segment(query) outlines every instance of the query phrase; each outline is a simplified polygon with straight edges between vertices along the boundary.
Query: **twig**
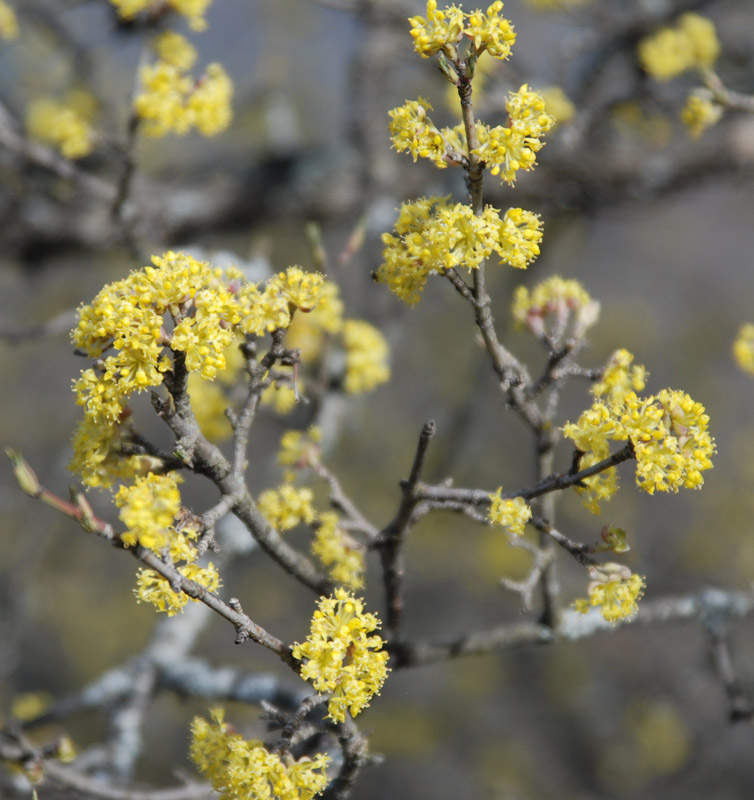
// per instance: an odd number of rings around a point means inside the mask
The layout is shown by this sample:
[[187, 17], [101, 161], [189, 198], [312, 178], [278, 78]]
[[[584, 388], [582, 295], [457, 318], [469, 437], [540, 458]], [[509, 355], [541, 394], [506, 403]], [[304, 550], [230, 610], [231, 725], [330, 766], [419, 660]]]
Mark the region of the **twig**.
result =
[[538, 623], [518, 623], [462, 635], [452, 640], [442, 643], [396, 641], [388, 643], [387, 647], [391, 654], [391, 669], [419, 666], [458, 657], [559, 641], [573, 641], [616, 630], [629, 625], [646, 625], [697, 620], [702, 622], [710, 611], [728, 618], [750, 616], [754, 611], [754, 592], [740, 592], [711, 589], [695, 594], [665, 597], [642, 602], [635, 617], [613, 623], [607, 622], [596, 607], [585, 614], [569, 609], [561, 610], [557, 629]]
[[344, 514], [348, 519], [344, 521], [348, 530], [360, 532], [371, 541], [375, 541], [379, 535], [379, 531], [359, 510], [354, 503], [345, 493], [337, 477], [324, 465], [320, 462], [311, 465], [314, 472], [328, 484], [330, 492], [329, 501], [332, 506]]
[[436, 430], [436, 423], [431, 419], [424, 424], [420, 435], [409, 478], [401, 483], [402, 498], [394, 519], [381, 532], [376, 545], [380, 552], [386, 596], [387, 616], [387, 628], [395, 634], [399, 626], [403, 603], [401, 591], [403, 574], [403, 566], [401, 556], [401, 548], [411, 521], [412, 513], [418, 501], [416, 490], [423, 466], [429, 444]]

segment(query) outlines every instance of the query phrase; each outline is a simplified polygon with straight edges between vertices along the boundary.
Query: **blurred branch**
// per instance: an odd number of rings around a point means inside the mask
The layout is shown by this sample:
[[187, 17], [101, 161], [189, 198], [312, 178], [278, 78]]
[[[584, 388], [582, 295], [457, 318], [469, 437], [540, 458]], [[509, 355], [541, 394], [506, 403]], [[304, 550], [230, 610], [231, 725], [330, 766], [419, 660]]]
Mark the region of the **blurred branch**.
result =
[[512, 649], [537, 644], [579, 640], [603, 633], [614, 632], [621, 628], [633, 625], [649, 625], [688, 621], [695, 621], [703, 625], [707, 614], [712, 612], [726, 618], [748, 617], [754, 612], [754, 592], [740, 592], [717, 589], [708, 589], [695, 594], [667, 597], [643, 601], [636, 616], [630, 619], [614, 623], [606, 622], [598, 608], [590, 609], [585, 615], [570, 608], [560, 611], [558, 628], [535, 623], [516, 623], [467, 634], [443, 643], [397, 641], [388, 643], [392, 669], [419, 666], [462, 656]]

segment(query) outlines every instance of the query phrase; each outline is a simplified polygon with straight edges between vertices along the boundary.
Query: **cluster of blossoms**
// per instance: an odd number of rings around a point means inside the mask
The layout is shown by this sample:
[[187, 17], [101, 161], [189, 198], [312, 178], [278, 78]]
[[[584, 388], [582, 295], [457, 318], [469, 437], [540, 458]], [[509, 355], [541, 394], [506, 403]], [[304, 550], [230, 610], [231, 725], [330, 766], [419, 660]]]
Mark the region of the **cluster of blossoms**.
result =
[[410, 17], [411, 33], [416, 51], [425, 59], [442, 51], [451, 61], [457, 57], [457, 45], [465, 38], [469, 40], [474, 56], [488, 52], [492, 57], [503, 60], [509, 57], [516, 37], [509, 20], [500, 15], [504, 4], [498, 0], [488, 7], [486, 14], [478, 10], [466, 14], [460, 7], [453, 5], [438, 11], [436, 0], [428, 0], [427, 4], [426, 17], [418, 16]]
[[495, 493], [488, 495], [491, 502], [488, 517], [491, 522], [504, 527], [511, 533], [519, 536], [523, 536], [526, 523], [531, 519], [532, 513], [531, 509], [522, 497], [507, 499], [501, 497], [503, 487], [499, 487]]
[[641, 64], [648, 73], [658, 80], [667, 81], [689, 70], [709, 68], [714, 64], [720, 51], [720, 47], [714, 24], [709, 20], [695, 13], [686, 13], [681, 16], [676, 27], [663, 29], [640, 42], [638, 50]]
[[[220, 585], [220, 577], [211, 561], [205, 568], [197, 564], [198, 552], [194, 544], [199, 535], [198, 527], [183, 518], [176, 476], [149, 473], [128, 486], [121, 486], [115, 497], [115, 503], [120, 509], [120, 518], [128, 530], [120, 536], [125, 545], [131, 547], [139, 545], [152, 551], [161, 558], [167, 552], [170, 561], [180, 574], [211, 591], [216, 591]], [[158, 610], [172, 616], [181, 611], [188, 601], [188, 595], [173, 590], [168, 580], [154, 570], [140, 569], [135, 593], [138, 600], [150, 603]]]
[[418, 301], [428, 276], [433, 273], [438, 274], [459, 266], [475, 270], [493, 253], [497, 254], [501, 262], [517, 268], [525, 268], [539, 253], [539, 244], [542, 238], [541, 221], [537, 215], [519, 208], [510, 208], [502, 218], [498, 209], [487, 206], [479, 217], [474, 214], [470, 206], [461, 203], [451, 204], [444, 198], [430, 197], [402, 204], [394, 230], [396, 235], [384, 234], [383, 262], [377, 271], [376, 278], [407, 303], [413, 305]]
[[294, 311], [314, 308], [323, 277], [292, 267], [268, 280], [263, 287], [243, 282], [242, 272], [232, 267], [224, 271], [182, 253], [167, 252], [161, 257], [153, 257], [153, 266], [132, 272], [127, 278], [105, 286], [91, 304], [80, 307], [79, 321], [71, 336], [76, 347], [95, 361], [94, 368], [85, 369], [74, 386], [78, 404], [84, 407], [85, 417], [75, 436], [72, 467], [89, 486], [110, 486], [115, 479], [133, 477], [144, 466], [142, 457], [124, 458], [120, 447], [121, 429], [129, 416], [128, 404], [131, 394], [162, 385], [165, 373], [173, 368], [173, 359], [181, 355], [188, 371], [211, 381], [226, 367], [226, 353], [239, 334], [261, 335], [289, 325]]
[[109, 0], [115, 8], [119, 17], [124, 20], [131, 20], [140, 14], [153, 11], [161, 13], [167, 8], [186, 17], [192, 29], [198, 31], [206, 30], [207, 24], [205, 19], [206, 11], [213, 0]]
[[747, 323], [742, 326], [734, 343], [733, 348], [734, 357], [741, 368], [745, 371], [754, 374], [754, 324]]
[[212, 786], [220, 795], [221, 800], [235, 800], [239, 798], [259, 798], [285, 800], [308, 800], [323, 792], [327, 784], [325, 771], [330, 759], [326, 754], [318, 754], [312, 758], [303, 758], [297, 761], [288, 753], [281, 755], [271, 752], [259, 741], [248, 741], [238, 734], [233, 733], [224, 719], [224, 709], [216, 708], [211, 711], [210, 721], [200, 717], [193, 718], [192, 727], [191, 757], [198, 767], [208, 778]]
[[263, 492], [258, 499], [258, 507], [272, 525], [280, 531], [287, 531], [302, 523], [314, 527], [314, 535], [311, 550], [328, 569], [331, 579], [340, 585], [355, 589], [362, 588], [364, 584], [365, 562], [363, 546], [352, 538], [340, 524], [338, 515], [331, 511], [318, 513], [313, 506], [313, 491], [307, 487], [295, 487], [292, 483], [297, 475], [295, 471], [319, 464], [321, 431], [313, 425], [308, 432], [288, 431], [282, 437], [278, 460], [282, 466], [294, 468], [286, 471], [286, 482], [278, 488]]
[[339, 520], [336, 512], [323, 512], [319, 517], [314, 540], [312, 544], [312, 551], [330, 571], [330, 577], [337, 583], [353, 589], [363, 588], [365, 568], [364, 548], [350, 536], [338, 524]]
[[161, 137], [173, 132], [181, 136], [194, 129], [204, 136], [213, 136], [227, 128], [232, 118], [231, 102], [233, 90], [232, 82], [221, 65], [217, 63], [210, 64], [203, 75], [197, 79], [186, 73], [196, 61], [196, 51], [190, 43], [177, 33], [167, 32], [156, 39], [155, 43], [158, 59], [155, 63], [144, 65], [140, 71], [141, 90], [134, 100], [134, 109], [138, 116], [145, 121], [145, 134], [154, 137]]
[[0, 0], [0, 38], [10, 41], [18, 37], [19, 31], [17, 18], [15, 12], [12, 7], [7, 4], [4, 0]]
[[587, 613], [590, 607], [599, 607], [605, 620], [612, 623], [633, 616], [638, 609], [637, 601], [641, 598], [646, 583], [641, 576], [632, 573], [628, 567], [611, 562], [587, 567], [591, 581], [588, 586], [588, 598], [577, 599], [573, 605], [581, 613]]
[[312, 619], [309, 637], [303, 644], [295, 644], [292, 651], [294, 658], [304, 661], [300, 676], [310, 681], [317, 691], [331, 694], [328, 705], [328, 715], [334, 722], [344, 722], [347, 710], [354, 717], [368, 706], [373, 696], [379, 692], [387, 676], [388, 653], [382, 650], [382, 638], [372, 634], [381, 624], [374, 614], [364, 612], [363, 602], [344, 590], [337, 589], [334, 596], [321, 598]]
[[[564, 433], [584, 455], [580, 463], [583, 468], [609, 457], [609, 440], [630, 442], [637, 462], [636, 481], [638, 487], [651, 495], [656, 491], [676, 491], [680, 488], [700, 488], [703, 482], [702, 472], [712, 467], [711, 456], [715, 451], [714, 441], [708, 431], [709, 418], [703, 406], [683, 392], [667, 389], [643, 399], [637, 395], [644, 387], [646, 373], [643, 367], [630, 365], [634, 357], [625, 351], [618, 351], [611, 361], [601, 382], [592, 389], [599, 399], [581, 415], [578, 422], [564, 425]], [[599, 512], [598, 500], [610, 498], [617, 488], [614, 468], [586, 480], [589, 490], [579, 489], [587, 494], [587, 505], [595, 514]]]
[[319, 292], [317, 307], [310, 314], [297, 316], [290, 327], [287, 339], [290, 346], [299, 348], [303, 359], [309, 363], [315, 363], [327, 349], [325, 345], [335, 342], [341, 346], [344, 356], [345, 367], [340, 383], [348, 394], [369, 393], [390, 379], [389, 350], [387, 342], [379, 330], [366, 321], [343, 318], [344, 306], [339, 293], [339, 288], [334, 282], [325, 280]]
[[506, 102], [509, 117], [507, 125], [494, 127], [478, 122], [475, 127], [478, 145], [469, 150], [463, 123], [451, 127], [438, 128], [426, 114], [433, 109], [426, 99], [410, 100], [389, 112], [392, 143], [398, 152], [410, 152], [415, 162], [420, 157], [429, 159], [440, 168], [464, 163], [470, 153], [478, 157], [491, 172], [510, 184], [514, 183], [519, 170], [530, 171], [536, 164], [536, 154], [545, 145], [540, 137], [554, 126], [555, 118], [546, 111], [543, 97], [525, 84], [517, 91], [510, 94]]
[[94, 148], [95, 136], [92, 124], [96, 109], [96, 101], [92, 95], [82, 90], [75, 90], [68, 93], [64, 101], [48, 98], [38, 98], [31, 103], [27, 115], [26, 129], [30, 137], [55, 147], [67, 159], [77, 159], [89, 155]]
[[313, 498], [313, 491], [306, 487], [298, 488], [286, 482], [277, 489], [271, 489], [264, 492], [259, 496], [257, 505], [260, 511], [278, 531], [287, 531], [302, 523], [309, 524], [315, 520], [316, 514], [312, 504]]
[[685, 124], [693, 138], [697, 138], [708, 128], [718, 123], [723, 114], [723, 108], [717, 101], [714, 94], [711, 90], [699, 86], [690, 93], [681, 112], [681, 121]]
[[558, 276], [554, 276], [540, 283], [531, 291], [522, 285], [515, 290], [512, 311], [513, 318], [518, 326], [526, 326], [536, 337], [541, 337], [548, 333], [546, 322], [551, 320], [550, 335], [564, 333], [571, 322], [571, 336], [577, 339], [582, 338], [588, 329], [598, 320], [600, 309], [599, 301], [594, 301], [578, 281], [565, 279]]

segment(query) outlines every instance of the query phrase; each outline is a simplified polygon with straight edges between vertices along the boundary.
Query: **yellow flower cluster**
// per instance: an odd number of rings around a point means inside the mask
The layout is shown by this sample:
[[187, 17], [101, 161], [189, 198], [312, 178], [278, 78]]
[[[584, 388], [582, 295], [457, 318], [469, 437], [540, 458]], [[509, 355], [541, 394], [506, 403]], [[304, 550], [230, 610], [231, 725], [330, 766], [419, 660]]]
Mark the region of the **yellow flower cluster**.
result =
[[443, 198], [432, 197], [404, 203], [401, 207], [395, 227], [395, 235], [384, 234], [383, 262], [377, 271], [376, 278], [411, 306], [418, 301], [429, 274], [440, 273], [458, 266], [475, 269], [495, 251], [502, 262], [523, 269], [539, 254], [539, 245], [542, 235], [540, 218], [535, 214], [521, 209], [510, 209], [502, 219], [498, 210], [488, 205], [479, 217], [464, 203], [451, 204]]
[[16, 39], [19, 33], [18, 22], [15, 12], [12, 7], [7, 4], [4, 0], [0, 0], [0, 38], [4, 39], [8, 41]]
[[277, 530], [282, 532], [293, 528], [302, 522], [308, 524], [314, 521], [316, 514], [312, 505], [313, 493], [311, 489], [305, 487], [297, 488], [286, 482], [277, 489], [266, 490], [258, 498], [258, 509]]
[[736, 360], [742, 370], [754, 374], [754, 324], [747, 323], [742, 326], [734, 343], [733, 348], [733, 353]]
[[40, 98], [32, 101], [27, 114], [27, 131], [30, 137], [55, 147], [65, 157], [72, 160], [84, 157], [90, 154], [94, 147], [94, 131], [91, 124], [96, 108], [96, 101], [92, 95], [82, 90], [75, 90], [70, 92], [63, 102], [49, 98]]
[[312, 619], [309, 637], [303, 644], [295, 644], [292, 651], [294, 658], [305, 661], [300, 675], [311, 682], [317, 691], [331, 693], [327, 715], [336, 722], [344, 722], [346, 711], [355, 716], [368, 706], [373, 696], [379, 692], [387, 676], [388, 653], [381, 649], [383, 643], [380, 636], [371, 634], [379, 627], [380, 621], [375, 615], [364, 612], [363, 602], [339, 587], [331, 597], [322, 597]]
[[170, 531], [181, 507], [181, 498], [177, 483], [181, 477], [172, 475], [157, 475], [150, 472], [146, 476], [138, 477], [133, 485], [120, 487], [115, 497], [115, 503], [121, 510], [119, 516], [128, 530], [120, 537], [127, 546], [141, 545], [157, 552], [168, 544]]
[[517, 326], [527, 326], [537, 337], [546, 333], [545, 319], [551, 317], [553, 331], [564, 331], [572, 317], [572, 337], [581, 338], [585, 333], [598, 319], [600, 310], [600, 302], [594, 301], [578, 281], [564, 279], [558, 276], [553, 276], [540, 283], [531, 291], [525, 286], [516, 287], [512, 309], [512, 314]]
[[[507, 125], [493, 127], [477, 122], [476, 129], [479, 145], [471, 151], [490, 168], [492, 174], [509, 183], [513, 183], [519, 170], [529, 171], [536, 165], [536, 154], [545, 145], [540, 137], [553, 127], [556, 119], [546, 111], [543, 97], [524, 84], [518, 91], [510, 94], [506, 102], [509, 119]], [[469, 154], [463, 124], [439, 129], [426, 114], [433, 108], [426, 99], [411, 100], [389, 112], [392, 143], [398, 152], [410, 152], [415, 162], [420, 157], [427, 158], [440, 168], [459, 163]]]
[[629, 618], [635, 614], [638, 609], [637, 601], [641, 598], [646, 583], [641, 576], [633, 574], [626, 566], [611, 562], [588, 568], [591, 579], [588, 589], [588, 598], [577, 599], [573, 605], [581, 613], [587, 613], [589, 607], [600, 607], [605, 620], [612, 623]]
[[[638, 487], [651, 495], [656, 491], [676, 491], [680, 488], [700, 488], [703, 482], [702, 472], [712, 467], [711, 456], [715, 450], [714, 441], [708, 431], [709, 418], [703, 406], [681, 391], [665, 390], [645, 398], [639, 398], [634, 391], [628, 391], [628, 385], [643, 385], [645, 372], [642, 367], [628, 368], [632, 357], [623, 350], [608, 370], [603, 381], [606, 399], [596, 401], [591, 408], [584, 412], [576, 424], [570, 423], [563, 428], [565, 436], [573, 440], [576, 447], [586, 454], [580, 464], [584, 468], [609, 456], [609, 440], [630, 441], [637, 461], [636, 482]], [[591, 492], [588, 506], [598, 514], [597, 500], [610, 498], [616, 487], [614, 476], [606, 479], [603, 474], [586, 480]]]
[[186, 17], [192, 29], [198, 31], [206, 30], [207, 24], [205, 18], [206, 12], [212, 0], [110, 0], [121, 19], [130, 20], [142, 12], [161, 9], [166, 6], [172, 10]]
[[619, 349], [613, 353], [604, 370], [601, 379], [592, 386], [592, 393], [597, 397], [603, 398], [606, 403], [611, 406], [622, 405], [630, 391], [639, 392], [644, 390], [648, 373], [643, 365], [632, 365], [635, 356], [625, 349]]
[[532, 513], [531, 509], [521, 496], [513, 499], [501, 499], [502, 486], [494, 493], [489, 495], [491, 505], [488, 514], [489, 520], [493, 523], [505, 527], [512, 533], [520, 536], [524, 534], [525, 524], [531, 519]]
[[698, 88], [690, 92], [680, 116], [681, 120], [688, 129], [691, 136], [696, 139], [708, 128], [716, 124], [721, 118], [723, 114], [723, 107], [715, 101], [714, 95], [710, 90], [703, 88]]
[[229, 406], [229, 392], [239, 379], [245, 364], [245, 359], [239, 347], [241, 340], [237, 335], [225, 353], [226, 367], [217, 372], [216, 378], [205, 379], [198, 373], [190, 373], [188, 381], [188, 390], [193, 411], [203, 435], [213, 442], [220, 442], [231, 438], [233, 431], [226, 412]]
[[[87, 485], [110, 486], [115, 478], [128, 476], [127, 465], [121, 464], [113, 472], [113, 450], [117, 449], [130, 395], [162, 384], [164, 373], [172, 368], [172, 357], [182, 352], [188, 370], [210, 380], [226, 367], [226, 354], [238, 332], [262, 335], [268, 330], [289, 325], [291, 316], [290, 302], [303, 299], [309, 307], [317, 292], [311, 287], [322, 279], [316, 275], [304, 280], [300, 269], [293, 268], [270, 279], [262, 289], [253, 284], [241, 284], [242, 274], [233, 267], [225, 272], [188, 255], [171, 251], [152, 259], [153, 266], [132, 272], [126, 279], [105, 286], [91, 304], [79, 308], [79, 321], [71, 336], [76, 347], [96, 361], [95, 368], [85, 369], [74, 385], [78, 404], [84, 406], [85, 418], [76, 435], [72, 470], [80, 472]], [[300, 287], [309, 284], [304, 293]]]
[[480, 146], [472, 151], [491, 168], [491, 174], [500, 175], [501, 179], [511, 184], [515, 181], [518, 170], [530, 171], [536, 164], [536, 154], [545, 144], [539, 138], [554, 126], [555, 118], [546, 111], [543, 97], [525, 84], [516, 92], [511, 94], [506, 102], [509, 119], [508, 125], [492, 127], [482, 124], [477, 124], [477, 135]]
[[639, 58], [644, 69], [655, 78], [662, 81], [667, 81], [689, 70], [707, 68], [713, 65], [718, 56], [720, 47], [715, 28], [714, 23], [706, 18], [694, 13], [686, 13], [679, 18], [677, 27], [665, 28], [641, 41], [638, 47]]
[[[300, 348], [303, 361], [314, 362], [319, 358], [326, 343], [337, 337], [345, 352], [345, 364], [344, 389], [350, 393], [370, 392], [390, 378], [388, 361], [389, 349], [386, 341], [379, 331], [366, 322], [359, 320], [348, 320], [343, 318], [344, 307], [336, 284], [325, 280], [319, 290], [317, 307], [309, 314], [295, 316], [286, 338], [288, 346]], [[274, 397], [277, 406], [284, 398]]]
[[503, 60], [510, 56], [511, 48], [515, 41], [515, 34], [509, 21], [501, 15], [503, 3], [497, 0], [488, 7], [486, 14], [478, 10], [465, 14], [460, 7], [453, 5], [438, 11], [436, 0], [428, 0], [427, 4], [426, 17], [414, 16], [409, 18], [415, 49], [422, 57], [427, 58], [441, 51], [451, 59], [455, 58], [457, 54], [456, 45], [466, 36], [473, 44], [473, 52], [477, 55], [485, 51], [495, 58]]
[[[120, 519], [129, 529], [120, 536], [126, 546], [142, 545], [161, 556], [166, 548], [171, 562], [183, 576], [198, 583], [213, 592], [220, 586], [220, 578], [212, 562], [201, 568], [196, 562], [198, 553], [192, 542], [198, 538], [199, 532], [195, 526], [185, 525], [178, 527], [176, 522], [181, 510], [180, 495], [177, 484], [179, 477], [171, 475], [161, 476], [150, 472], [146, 476], [137, 478], [133, 485], [121, 487], [115, 497], [115, 503], [120, 509]], [[138, 574], [135, 594], [138, 600], [152, 604], [158, 610], [172, 616], [181, 611], [189, 599], [188, 595], [174, 591], [167, 580], [153, 569], [141, 569]]]
[[278, 463], [283, 466], [288, 466], [298, 469], [319, 463], [320, 453], [320, 443], [322, 439], [322, 431], [318, 426], [312, 425], [307, 432], [293, 430], [289, 430], [282, 436], [278, 456]]
[[362, 588], [364, 584], [365, 561], [363, 547], [351, 537], [338, 524], [338, 515], [334, 512], [325, 512], [320, 514], [314, 540], [312, 544], [312, 551], [329, 570], [329, 574], [334, 581], [344, 586], [354, 589]]
[[390, 379], [390, 369], [388, 364], [389, 350], [385, 337], [374, 326], [362, 320], [346, 320], [343, 326], [343, 341], [346, 353], [346, 364], [344, 382], [344, 388], [348, 394], [357, 394], [371, 391]]
[[142, 89], [134, 101], [134, 109], [137, 115], [145, 121], [145, 134], [157, 138], [173, 133], [184, 135], [193, 129], [205, 136], [213, 136], [227, 128], [232, 118], [231, 100], [233, 91], [232, 81], [219, 63], [209, 64], [204, 74], [197, 80], [184, 73], [177, 65], [159, 59], [156, 63], [143, 66], [140, 73]]
[[260, 741], [248, 741], [238, 734], [232, 733], [224, 720], [224, 709], [215, 707], [210, 714], [210, 721], [196, 716], [192, 723], [191, 757], [201, 772], [205, 774], [222, 800], [236, 800], [240, 798], [258, 798], [266, 800], [308, 800], [323, 792], [327, 784], [325, 771], [330, 759], [326, 754], [317, 754], [312, 759], [304, 757], [297, 761], [288, 753], [282, 756], [268, 751]]
[[197, 56], [197, 51], [185, 37], [173, 31], [165, 31], [153, 41], [153, 46], [159, 59], [184, 71], [190, 69], [195, 63]]

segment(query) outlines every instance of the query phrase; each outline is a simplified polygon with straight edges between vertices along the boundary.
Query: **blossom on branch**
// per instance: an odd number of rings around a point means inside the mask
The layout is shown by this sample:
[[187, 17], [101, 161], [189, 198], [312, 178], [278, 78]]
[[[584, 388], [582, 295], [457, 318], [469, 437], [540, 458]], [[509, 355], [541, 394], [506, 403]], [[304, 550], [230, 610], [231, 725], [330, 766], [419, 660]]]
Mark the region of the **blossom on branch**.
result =
[[611, 562], [588, 567], [591, 581], [588, 587], [588, 598], [577, 599], [573, 605], [581, 613], [587, 613], [590, 607], [599, 607], [605, 620], [612, 623], [629, 618], [637, 612], [638, 608], [637, 602], [643, 594], [645, 582], [641, 576], [632, 573], [628, 567]]
[[234, 732], [224, 720], [224, 708], [213, 708], [209, 720], [195, 716], [191, 726], [191, 758], [223, 800], [237, 800], [241, 798], [263, 798], [267, 800], [308, 800], [323, 792], [327, 784], [325, 770], [330, 760], [327, 755], [319, 753], [312, 758], [302, 758], [297, 761], [288, 753], [282, 755], [268, 750], [259, 740], [248, 741]]
[[310, 681], [317, 691], [331, 693], [327, 715], [336, 722], [344, 722], [346, 711], [355, 716], [368, 706], [373, 696], [379, 693], [389, 671], [386, 664], [389, 656], [382, 648], [383, 641], [379, 635], [371, 635], [381, 624], [376, 615], [364, 612], [363, 602], [339, 587], [333, 596], [320, 598], [318, 609], [314, 612], [309, 636], [303, 644], [295, 644], [292, 651], [294, 658], [304, 661], [300, 676]]

